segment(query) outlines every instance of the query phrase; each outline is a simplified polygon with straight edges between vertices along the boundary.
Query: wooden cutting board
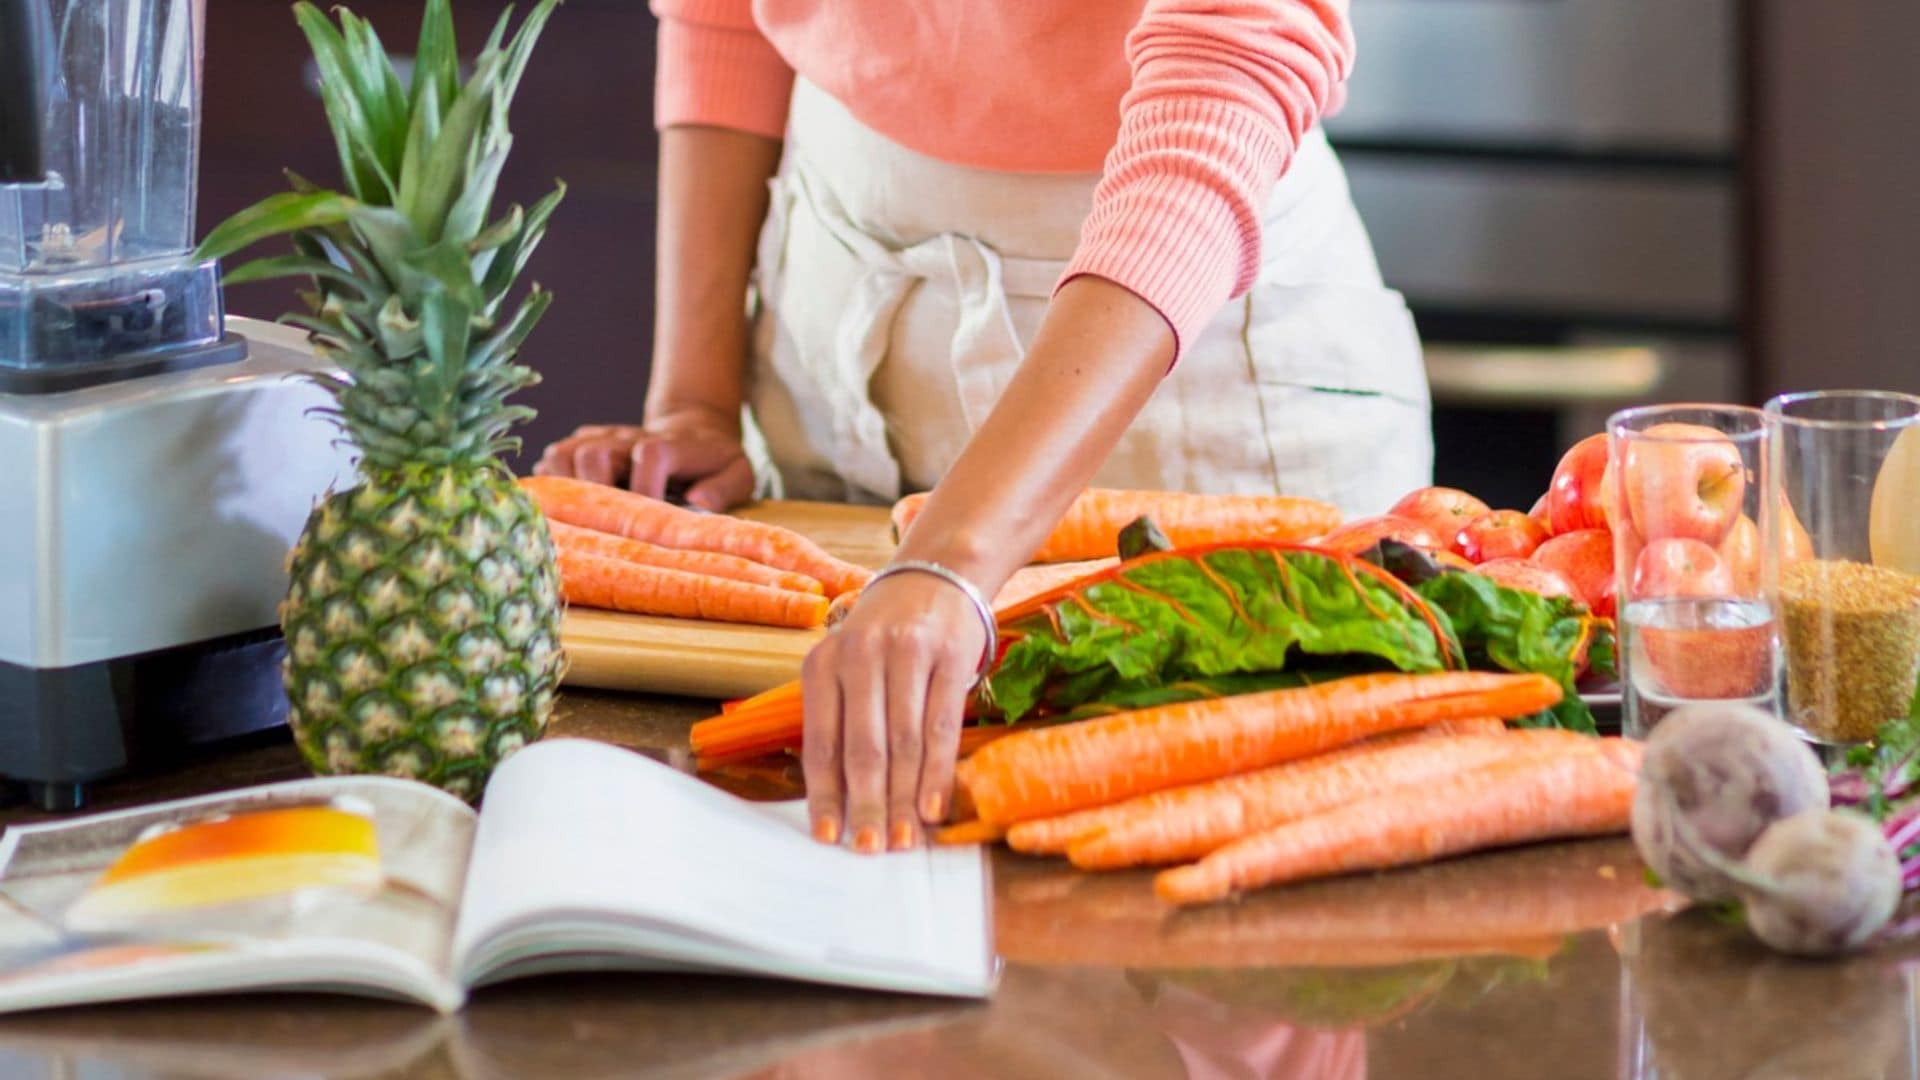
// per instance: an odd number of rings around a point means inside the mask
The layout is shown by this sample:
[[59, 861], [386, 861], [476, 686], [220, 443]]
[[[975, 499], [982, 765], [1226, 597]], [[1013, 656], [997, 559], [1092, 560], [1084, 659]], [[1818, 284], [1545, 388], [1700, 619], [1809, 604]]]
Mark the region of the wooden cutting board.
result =
[[[823, 632], [646, 616], [578, 608], [567, 611], [562, 624], [562, 644], [569, 662], [565, 683], [573, 686], [713, 698], [737, 698], [757, 693], [796, 678], [806, 653]], [[822, 503], [773, 501], [755, 504], [736, 512], [742, 517], [784, 526], [811, 538], [836, 556], [875, 569], [890, 559], [893, 550], [887, 509]]]

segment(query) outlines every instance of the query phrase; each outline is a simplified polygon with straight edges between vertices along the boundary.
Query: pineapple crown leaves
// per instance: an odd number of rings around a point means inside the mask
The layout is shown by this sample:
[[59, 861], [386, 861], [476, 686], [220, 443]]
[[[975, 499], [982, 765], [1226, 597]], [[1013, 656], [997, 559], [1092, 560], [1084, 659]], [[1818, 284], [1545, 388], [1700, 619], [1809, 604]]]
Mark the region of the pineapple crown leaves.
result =
[[533, 412], [505, 401], [538, 379], [515, 359], [552, 298], [536, 284], [509, 313], [503, 309], [566, 191], [564, 183], [526, 209], [516, 204], [493, 218], [495, 189], [512, 145], [507, 114], [535, 44], [559, 0], [540, 0], [510, 37], [512, 7], [502, 14], [463, 82], [449, 0], [427, 0], [410, 83], [405, 85], [369, 22], [339, 8], [336, 21], [304, 0], [293, 11], [320, 69], [323, 104], [340, 162], [343, 190], [325, 189], [289, 171], [289, 189], [239, 212], [210, 232], [197, 250], [200, 258], [223, 258], [274, 236], [290, 237], [294, 253], [256, 259], [225, 274], [229, 285], [280, 277], [306, 277], [305, 312], [281, 318], [307, 330], [318, 351], [345, 374], [314, 376], [336, 401], [326, 412], [343, 426], [370, 468], [395, 468], [414, 463], [473, 465], [518, 448], [507, 432]]

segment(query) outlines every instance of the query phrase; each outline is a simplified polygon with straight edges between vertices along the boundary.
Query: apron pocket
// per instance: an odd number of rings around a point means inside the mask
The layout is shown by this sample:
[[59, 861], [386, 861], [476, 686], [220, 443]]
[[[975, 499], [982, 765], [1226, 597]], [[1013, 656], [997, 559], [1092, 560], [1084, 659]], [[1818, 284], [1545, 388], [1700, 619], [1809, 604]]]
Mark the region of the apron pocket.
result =
[[1380, 286], [1321, 284], [1293, 286], [1266, 283], [1247, 297], [1244, 343], [1266, 429], [1266, 440], [1281, 491], [1332, 501], [1349, 515], [1378, 513], [1407, 491], [1430, 482], [1432, 451], [1428, 394], [1417, 331], [1400, 294]]
[[1382, 396], [1425, 410], [1429, 400], [1417, 332], [1401, 294], [1381, 286], [1330, 284], [1296, 285], [1262, 284], [1248, 295], [1245, 345], [1255, 380], [1262, 385], [1306, 388], [1330, 394]]

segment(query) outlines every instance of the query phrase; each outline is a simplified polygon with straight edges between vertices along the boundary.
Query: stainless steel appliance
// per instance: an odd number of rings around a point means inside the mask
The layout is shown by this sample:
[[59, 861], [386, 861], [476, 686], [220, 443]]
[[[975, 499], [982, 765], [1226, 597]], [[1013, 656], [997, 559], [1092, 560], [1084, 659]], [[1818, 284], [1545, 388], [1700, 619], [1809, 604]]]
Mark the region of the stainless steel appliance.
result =
[[1744, 347], [1741, 4], [1726, 0], [1353, 0], [1359, 55], [1345, 108], [1328, 123], [1389, 282], [1406, 293], [1426, 339], [1435, 396], [1440, 479], [1522, 507], [1543, 488], [1560, 446], [1597, 430], [1612, 407], [1657, 399], [1747, 397], [1748, 365]]
[[0, 0], [0, 777], [24, 783], [33, 800], [50, 808], [78, 805], [91, 781], [194, 742], [267, 728], [285, 717], [276, 671], [275, 607], [283, 587], [282, 561], [314, 498], [348, 470], [329, 425], [309, 414], [324, 398], [294, 373], [312, 364], [300, 338], [270, 325], [224, 318], [216, 265], [192, 258], [203, 0]]

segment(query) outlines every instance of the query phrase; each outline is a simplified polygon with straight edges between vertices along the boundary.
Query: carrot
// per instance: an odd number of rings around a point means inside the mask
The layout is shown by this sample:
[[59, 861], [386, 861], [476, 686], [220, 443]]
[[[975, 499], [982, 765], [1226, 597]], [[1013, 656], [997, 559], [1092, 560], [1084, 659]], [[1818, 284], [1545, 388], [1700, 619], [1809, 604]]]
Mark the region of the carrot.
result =
[[[1079, 495], [1032, 560], [1043, 563], [1106, 558], [1115, 554], [1118, 533], [1136, 518], [1150, 515], [1176, 548], [1231, 541], [1299, 541], [1325, 533], [1340, 524], [1342, 514], [1332, 505], [1308, 498], [1279, 495], [1207, 495], [1159, 491], [1137, 491], [1094, 488]], [[912, 494], [896, 502], [891, 514], [896, 536], [903, 537], [925, 505], [926, 494]]]
[[519, 481], [551, 520], [668, 547], [733, 555], [819, 580], [830, 596], [857, 589], [871, 576], [871, 572], [835, 557], [801, 535], [782, 527], [721, 515], [698, 513], [618, 488], [561, 477], [529, 477]]
[[679, 570], [787, 590], [821, 595], [825, 590], [820, 582], [808, 576], [780, 570], [736, 556], [710, 552], [680, 550], [550, 520], [549, 527], [557, 546], [585, 553], [605, 556], [639, 564]]
[[1076, 868], [1091, 870], [1193, 861], [1242, 837], [1388, 791], [1434, 782], [1491, 762], [1582, 750], [1589, 737], [1555, 729], [1480, 736], [1449, 736], [1353, 747], [1202, 785], [1159, 792], [1108, 808], [1115, 813], [1104, 826], [1070, 840], [1066, 852]]
[[777, 589], [683, 571], [637, 564], [563, 547], [557, 552], [562, 595], [569, 604], [646, 614], [810, 629], [822, 625], [828, 602], [823, 596]]
[[975, 819], [946, 826], [935, 831], [933, 835], [933, 843], [943, 846], [958, 846], [993, 843], [1004, 835], [1004, 830], [997, 826]]
[[957, 775], [984, 820], [1005, 824], [1054, 815], [1307, 756], [1389, 731], [1414, 729], [1449, 719], [1526, 716], [1560, 701], [1560, 687], [1546, 676], [1459, 672], [1425, 674], [1377, 674], [1348, 677], [1307, 686], [1149, 708], [1021, 733], [992, 743], [958, 766]]
[[993, 722], [971, 725], [962, 728], [959, 738], [958, 755], [962, 758], [969, 757], [983, 747], [1002, 738], [1024, 731], [1036, 729], [1047, 725], [1045, 721], [1028, 721], [1009, 724]]
[[1621, 832], [1627, 828], [1639, 757], [1639, 745], [1611, 737], [1600, 741], [1594, 752], [1514, 759], [1481, 766], [1434, 784], [1394, 791], [1245, 837], [1189, 865], [1161, 872], [1154, 880], [1156, 895], [1175, 905], [1206, 903], [1261, 886], [1418, 863], [1477, 850], [1553, 838]]
[[[1102, 869], [1156, 862], [1182, 862], [1197, 858], [1237, 837], [1392, 786], [1426, 779], [1533, 745], [1538, 741], [1518, 732], [1512, 742], [1499, 721], [1471, 721], [1493, 724], [1496, 731], [1454, 734], [1455, 724], [1438, 724], [1419, 732], [1395, 732], [1308, 758], [1193, 785], [1166, 789], [1120, 802], [1015, 824], [1008, 832], [1009, 847], [1026, 854], [1068, 854], [1082, 869]], [[1557, 730], [1547, 738], [1578, 738]], [[1447, 751], [1426, 744], [1450, 743]]]
[[[1010, 827], [1008, 835], [1009, 846], [1022, 853], [1040, 855], [1063, 855], [1075, 841], [1090, 838], [1127, 818], [1131, 807], [1148, 799], [1158, 799], [1162, 791], [1122, 802], [1074, 811], [1062, 815], [1025, 821]], [[1334, 754], [1360, 751], [1418, 738], [1451, 735], [1499, 735], [1507, 730], [1504, 722], [1496, 719], [1475, 718], [1437, 723], [1416, 732], [1396, 732], [1367, 739], [1350, 747], [1308, 760], [1321, 760]], [[1237, 784], [1241, 777], [1257, 774], [1240, 774], [1211, 782], [1223, 785]], [[1192, 789], [1176, 788], [1167, 790], [1164, 794]]]

